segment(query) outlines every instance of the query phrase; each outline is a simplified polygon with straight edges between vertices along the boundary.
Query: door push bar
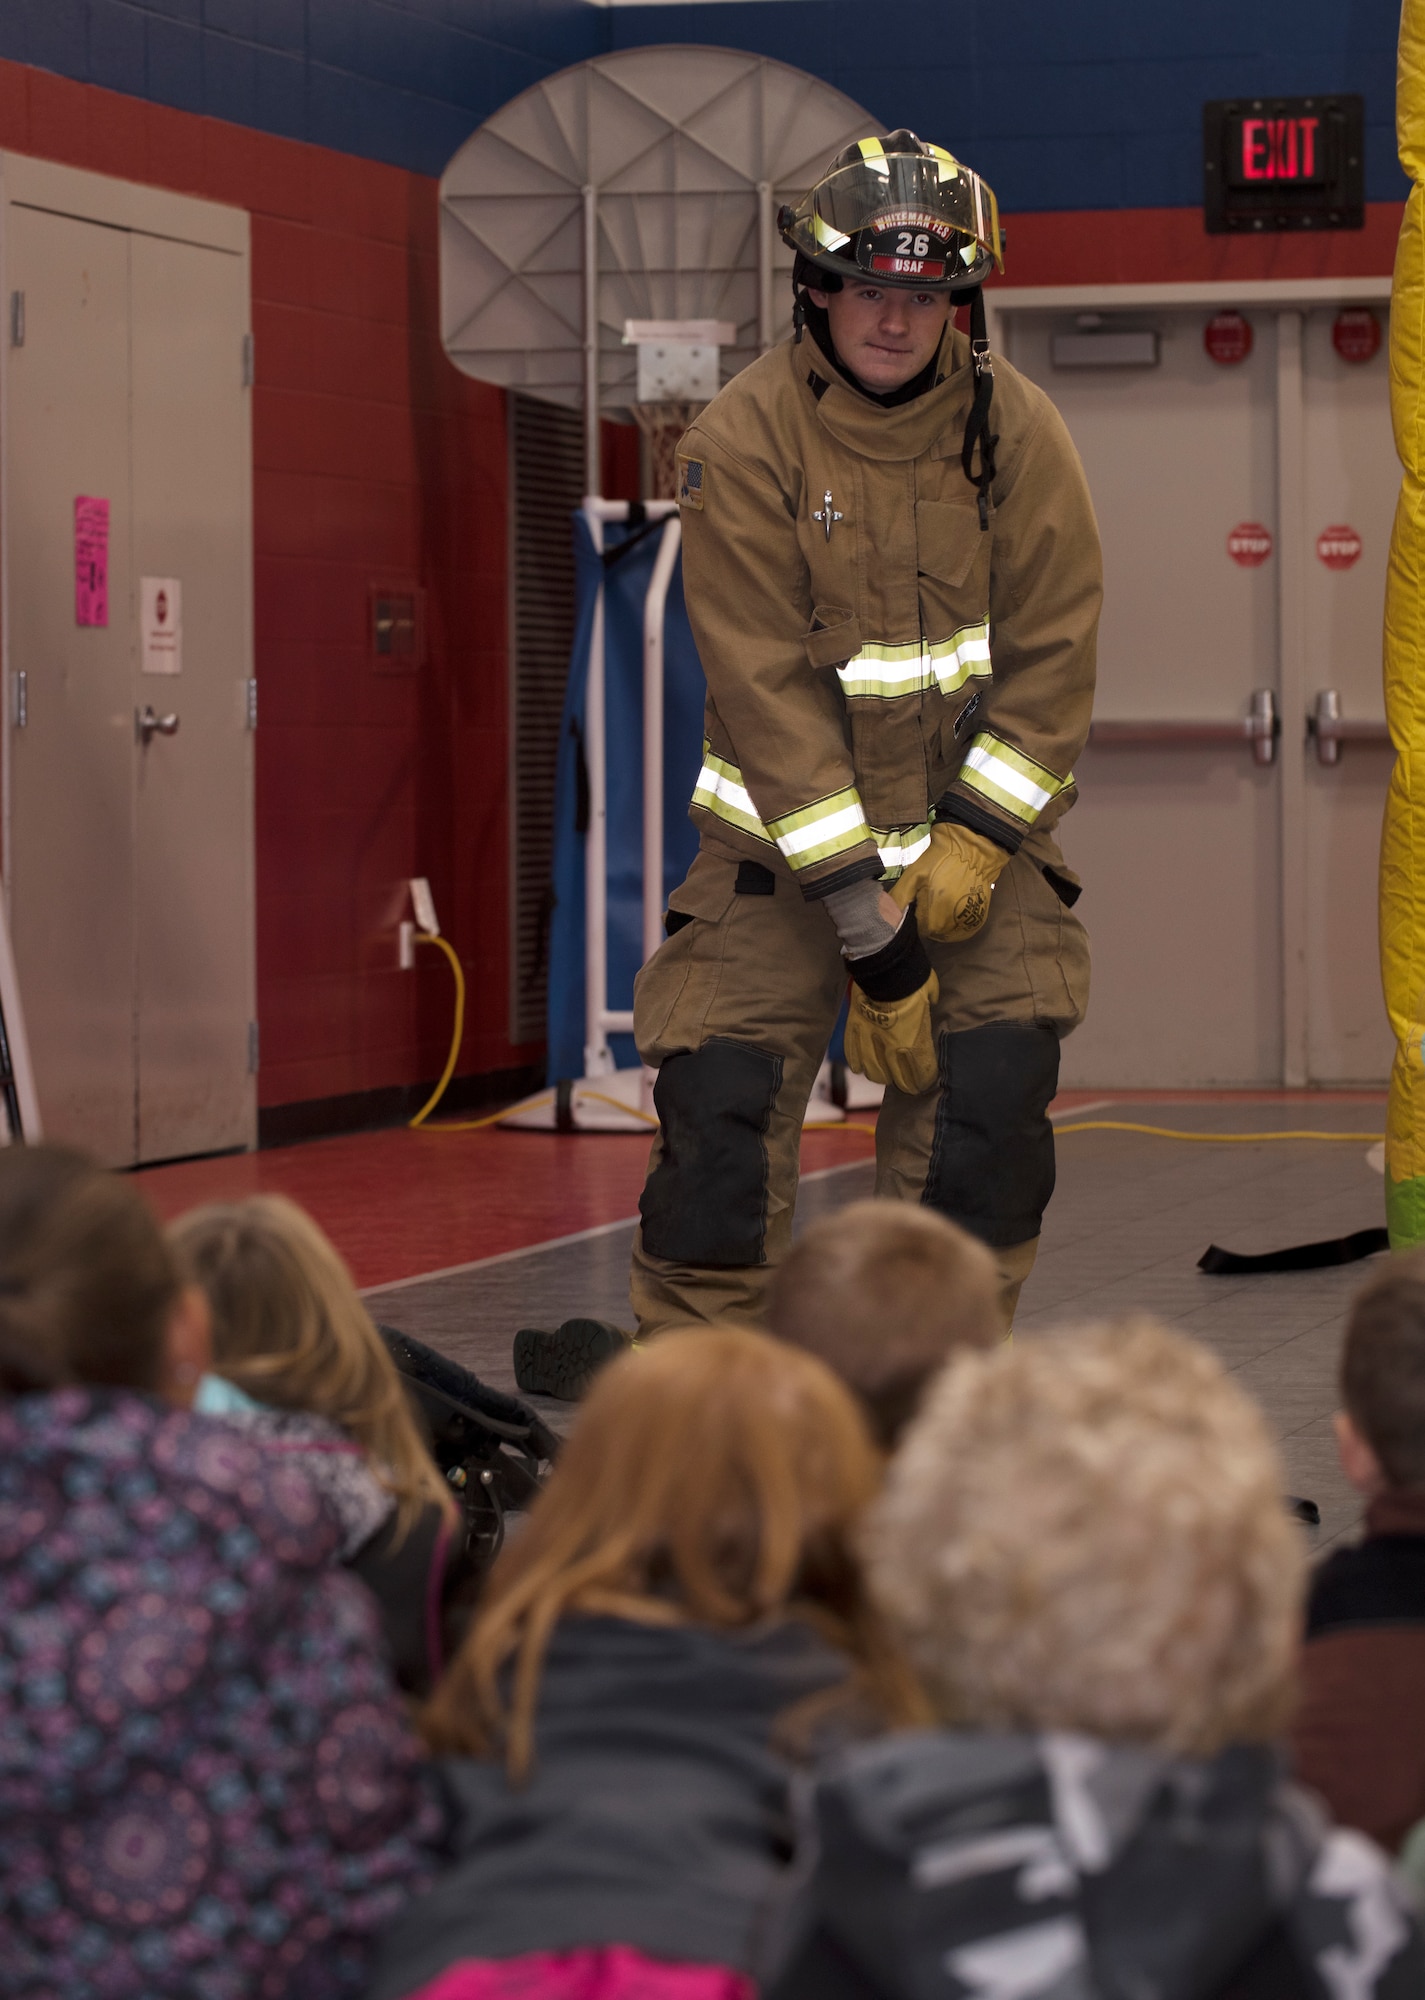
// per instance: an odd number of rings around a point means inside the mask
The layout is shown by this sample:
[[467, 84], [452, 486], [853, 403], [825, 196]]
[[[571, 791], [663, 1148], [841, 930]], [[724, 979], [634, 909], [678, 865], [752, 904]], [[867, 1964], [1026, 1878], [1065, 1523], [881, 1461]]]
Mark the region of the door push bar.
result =
[[1339, 694], [1336, 689], [1323, 689], [1317, 695], [1314, 709], [1307, 719], [1308, 736], [1314, 739], [1318, 760], [1323, 765], [1334, 765], [1340, 762], [1343, 744], [1349, 742], [1384, 745], [1390, 742], [1388, 725], [1384, 722], [1343, 718]]
[[1088, 741], [1091, 747], [1116, 748], [1152, 748], [1207, 747], [1250, 743], [1255, 763], [1268, 766], [1275, 761], [1281, 723], [1272, 689], [1255, 689], [1247, 716], [1232, 721], [1192, 720], [1096, 720], [1091, 724]]

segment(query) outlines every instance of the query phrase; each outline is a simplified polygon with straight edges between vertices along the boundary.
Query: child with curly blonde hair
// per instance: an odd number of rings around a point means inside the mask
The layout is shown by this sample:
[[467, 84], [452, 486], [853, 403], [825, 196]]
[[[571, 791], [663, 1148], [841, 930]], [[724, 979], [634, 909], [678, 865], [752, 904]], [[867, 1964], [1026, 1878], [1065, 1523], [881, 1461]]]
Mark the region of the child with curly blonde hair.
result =
[[1310, 1800], [1283, 1781], [1280, 1745], [1291, 1707], [1305, 1558], [1283, 1504], [1280, 1466], [1259, 1412], [1206, 1349], [1145, 1318], [1077, 1329], [963, 1358], [940, 1378], [893, 1464], [865, 1535], [873, 1591], [923, 1680], [943, 1726], [850, 1750], [826, 1768], [807, 1825], [817, 1835], [817, 1866], [762, 1988], [774, 2000], [911, 2000], [934, 1988], [956, 1994], [1158, 1994], [1178, 2000], [1272, 2000], [1314, 1992], [1399, 2000], [1425, 1992], [1425, 1948], [1378, 1852], [1358, 1834], [1326, 1826]]

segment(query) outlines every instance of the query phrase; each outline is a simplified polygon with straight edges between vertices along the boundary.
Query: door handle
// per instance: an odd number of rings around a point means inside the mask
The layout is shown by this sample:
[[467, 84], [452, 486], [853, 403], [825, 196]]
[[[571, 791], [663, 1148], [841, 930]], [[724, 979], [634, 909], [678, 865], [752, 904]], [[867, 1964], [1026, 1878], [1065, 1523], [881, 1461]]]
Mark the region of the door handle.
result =
[[145, 704], [142, 709], [136, 710], [136, 734], [141, 744], [147, 746], [155, 734], [171, 737], [177, 733], [180, 725], [180, 719], [177, 713], [170, 713], [164, 716], [158, 716], [151, 704]]
[[1319, 763], [1333, 766], [1340, 761], [1342, 745], [1347, 742], [1386, 744], [1390, 743], [1389, 728], [1385, 722], [1346, 718], [1342, 715], [1339, 693], [1335, 688], [1318, 691], [1314, 708], [1307, 718], [1308, 735], [1314, 739]]
[[1231, 721], [1197, 720], [1095, 720], [1090, 726], [1088, 741], [1092, 748], [1166, 748], [1250, 744], [1255, 763], [1268, 766], [1274, 762], [1280, 727], [1273, 690], [1257, 689], [1253, 693], [1248, 715]]

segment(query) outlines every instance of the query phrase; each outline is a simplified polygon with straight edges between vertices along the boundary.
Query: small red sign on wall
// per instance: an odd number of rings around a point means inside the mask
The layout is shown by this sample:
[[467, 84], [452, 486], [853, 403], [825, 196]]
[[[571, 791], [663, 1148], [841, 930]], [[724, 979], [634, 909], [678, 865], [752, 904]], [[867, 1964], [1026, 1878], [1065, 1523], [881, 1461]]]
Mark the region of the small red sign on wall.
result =
[[1243, 362], [1251, 353], [1253, 342], [1253, 332], [1250, 322], [1239, 312], [1230, 310], [1216, 314], [1207, 322], [1204, 332], [1204, 347], [1210, 358], [1219, 365], [1234, 365]]
[[110, 506], [107, 498], [77, 496], [74, 503], [75, 545], [75, 618], [78, 626], [107, 627]]
[[1227, 552], [1233, 561], [1243, 567], [1259, 567], [1267, 561], [1273, 550], [1273, 537], [1268, 527], [1258, 522], [1239, 523], [1227, 536]]
[[1338, 355], [1348, 363], [1363, 363], [1372, 359], [1379, 350], [1382, 336], [1380, 324], [1374, 312], [1366, 308], [1344, 308], [1337, 314], [1332, 327], [1332, 344]]
[[1328, 527], [1317, 536], [1316, 552], [1320, 561], [1331, 570], [1349, 569], [1358, 559], [1362, 552], [1362, 543], [1359, 535], [1351, 526], [1342, 524]]

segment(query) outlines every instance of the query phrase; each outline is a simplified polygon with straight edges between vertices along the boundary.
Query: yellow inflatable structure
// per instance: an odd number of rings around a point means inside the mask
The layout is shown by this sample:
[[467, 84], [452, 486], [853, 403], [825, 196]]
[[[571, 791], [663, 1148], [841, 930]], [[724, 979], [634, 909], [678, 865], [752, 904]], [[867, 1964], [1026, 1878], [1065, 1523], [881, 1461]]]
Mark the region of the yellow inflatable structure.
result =
[[1383, 830], [1380, 893], [1382, 967], [1386, 1001], [1396, 1040], [1385, 1145], [1387, 1219], [1393, 1249], [1425, 1243], [1425, 0], [1404, 0], [1398, 58], [1397, 123], [1399, 157], [1411, 184], [1398, 246], [1390, 318], [1390, 378], [1394, 436], [1404, 475], [1392, 536], [1386, 596], [1384, 665], [1387, 719], [1396, 753]]

